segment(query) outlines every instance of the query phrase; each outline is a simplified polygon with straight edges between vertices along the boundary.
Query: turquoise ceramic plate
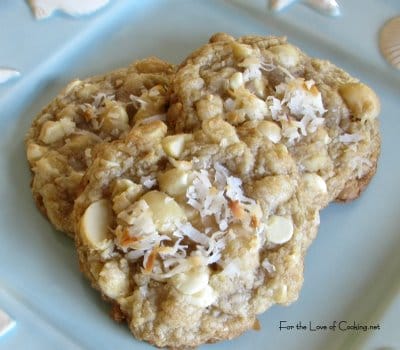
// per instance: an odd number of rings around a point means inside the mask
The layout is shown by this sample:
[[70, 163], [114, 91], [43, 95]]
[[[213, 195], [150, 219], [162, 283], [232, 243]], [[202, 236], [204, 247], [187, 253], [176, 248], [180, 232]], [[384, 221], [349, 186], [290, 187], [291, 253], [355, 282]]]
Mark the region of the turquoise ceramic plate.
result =
[[[150, 349], [149, 345], [136, 341], [125, 326], [116, 324], [108, 317], [108, 308], [79, 273], [73, 242], [55, 231], [36, 209], [29, 188], [30, 175], [25, 159], [23, 139], [33, 117], [71, 78], [88, 76], [125, 65], [135, 59], [153, 55], [178, 63], [216, 31], [227, 31], [235, 35], [255, 33], [287, 35], [291, 41], [313, 55], [329, 59], [371, 85], [379, 94], [382, 104], [381, 124], [383, 144], [378, 171], [370, 186], [360, 199], [348, 205], [332, 204], [322, 212], [320, 231], [306, 258], [305, 283], [298, 302], [289, 307], [274, 307], [259, 318], [263, 329], [257, 332], [251, 331], [232, 341], [204, 346], [205, 349], [294, 349], [400, 348], [397, 316], [400, 312], [399, 283], [400, 257], [399, 253], [400, 199], [400, 123], [399, 119], [400, 73], [387, 65], [377, 50], [377, 34], [380, 26], [389, 18], [400, 13], [399, 0], [341, 0], [343, 16], [335, 19], [324, 17], [298, 3], [276, 17], [267, 13], [264, 1], [161, 0], [133, 1], [116, 0], [95, 15], [77, 20], [60, 14], [43, 21], [35, 21], [24, 1], [4, 0], [0, 2], [0, 66], [11, 66], [20, 70], [22, 74], [20, 78], [0, 86], [0, 148], [1, 152], [0, 165], [0, 306], [16, 320], [16, 326], [0, 339], [0, 349]], [[380, 326], [378, 330], [328, 330], [333, 321]], [[308, 329], [279, 329], [280, 324], [296, 326], [301, 321]], [[309, 330], [310, 321], [313, 328], [328, 325], [327, 329]]]

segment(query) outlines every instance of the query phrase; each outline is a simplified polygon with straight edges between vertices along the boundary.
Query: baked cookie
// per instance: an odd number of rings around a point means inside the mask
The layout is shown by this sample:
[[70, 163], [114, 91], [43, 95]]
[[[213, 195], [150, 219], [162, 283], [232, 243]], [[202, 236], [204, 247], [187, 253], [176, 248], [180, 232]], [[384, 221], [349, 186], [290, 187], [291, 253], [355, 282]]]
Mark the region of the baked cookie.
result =
[[328, 61], [311, 58], [281, 37], [246, 36], [236, 39], [224, 33], [218, 33], [211, 38], [209, 43], [193, 53], [181, 65], [173, 81], [171, 103], [167, 120], [175, 132], [190, 132], [197, 129], [210, 118], [219, 117], [235, 126], [239, 138], [252, 148], [256, 138], [268, 137], [273, 143], [285, 145], [295, 160], [300, 172], [318, 174], [326, 181], [330, 200], [348, 201], [356, 198], [374, 175], [380, 150], [380, 137], [377, 117], [380, 111], [379, 99], [371, 89]]
[[194, 133], [168, 134], [166, 125], [160, 121], [134, 127], [125, 139], [101, 145], [94, 151], [93, 162], [83, 178], [84, 190], [75, 202], [74, 213], [76, 241], [81, 268], [91, 282], [114, 307], [114, 317], [120, 320], [125, 317], [134, 336], [161, 347], [185, 347], [232, 338], [257, 325], [256, 316], [275, 303], [287, 305], [297, 299], [303, 280], [303, 263], [305, 251], [315, 236], [319, 222], [319, 210], [328, 196], [323, 180], [316, 174], [299, 174], [297, 165], [284, 144], [272, 142], [266, 134], [263, 138], [255, 138], [251, 147], [241, 140], [235, 128], [220, 117], [206, 119]]
[[169, 85], [174, 69], [173, 65], [152, 57], [132, 63], [129, 67], [117, 70], [107, 74], [86, 79], [72, 81], [34, 120], [26, 138], [27, 157], [31, 168], [33, 177], [31, 185], [34, 198], [37, 205], [57, 229], [73, 235], [73, 224], [71, 217], [73, 206], [82, 176], [92, 160], [91, 151], [96, 144], [124, 137], [135, 123], [158, 119], [164, 119], [169, 99]]

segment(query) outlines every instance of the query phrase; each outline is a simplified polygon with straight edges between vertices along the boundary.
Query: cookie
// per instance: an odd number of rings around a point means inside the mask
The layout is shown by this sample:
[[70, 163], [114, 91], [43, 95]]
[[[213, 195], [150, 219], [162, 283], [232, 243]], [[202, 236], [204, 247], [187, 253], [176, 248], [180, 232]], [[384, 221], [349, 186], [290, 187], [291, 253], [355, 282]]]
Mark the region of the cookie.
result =
[[172, 84], [171, 105], [168, 114], [169, 125], [177, 132], [190, 132], [197, 129], [210, 118], [219, 117], [235, 126], [240, 139], [251, 148], [255, 138], [269, 137], [272, 143], [285, 145], [295, 160], [300, 173], [317, 174], [323, 178], [328, 188], [329, 200], [347, 201], [357, 198], [375, 173], [380, 149], [380, 139], [378, 117], [380, 110], [379, 100], [373, 90], [330, 62], [310, 57], [281, 37], [246, 36], [236, 39], [224, 33], [218, 33], [211, 38], [209, 43], [191, 54], [181, 65]]
[[71, 217], [74, 201], [79, 191], [80, 182], [85, 171], [92, 161], [91, 151], [96, 145], [124, 137], [134, 124], [154, 119], [164, 119], [169, 99], [169, 86], [174, 69], [172, 65], [152, 56], [133, 63], [128, 67], [99, 76], [73, 81], [46, 107], [36, 116], [26, 137], [26, 151], [33, 178], [31, 184], [33, 196], [38, 207], [58, 230], [73, 236], [74, 225]]
[[297, 299], [303, 280], [303, 262], [306, 249], [315, 237], [319, 222], [319, 210], [329, 197], [322, 178], [315, 174], [300, 174], [293, 158], [284, 144], [272, 142], [268, 137], [256, 138], [251, 146], [240, 140], [239, 134], [231, 124], [218, 117], [205, 120], [199, 129], [191, 133], [169, 134], [166, 125], [161, 121], [135, 126], [124, 140], [119, 140], [98, 146], [82, 182], [84, 189], [76, 201], [74, 209], [75, 237], [81, 269], [102, 296], [114, 305], [112, 314], [119, 321], [125, 318], [134, 337], [162, 347], [182, 348], [232, 338], [257, 325], [256, 316], [274, 304], [286, 305]]

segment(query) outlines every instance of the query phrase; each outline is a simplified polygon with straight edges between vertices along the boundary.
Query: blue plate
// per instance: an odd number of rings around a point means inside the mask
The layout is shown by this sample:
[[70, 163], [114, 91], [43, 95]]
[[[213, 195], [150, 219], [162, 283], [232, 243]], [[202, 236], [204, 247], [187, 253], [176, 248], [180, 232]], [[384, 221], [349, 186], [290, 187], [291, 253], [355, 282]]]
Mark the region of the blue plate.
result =
[[[298, 2], [278, 15], [268, 14], [264, 0], [246, 1], [178, 0], [114, 1], [94, 15], [76, 19], [60, 14], [42, 21], [36, 21], [24, 1], [3, 0], [0, 4], [0, 66], [11, 66], [21, 71], [21, 77], [0, 86], [0, 150], [0, 223], [0, 307], [16, 320], [16, 326], [0, 339], [0, 349], [111, 349], [152, 349], [149, 345], [136, 341], [125, 326], [114, 323], [108, 316], [108, 307], [80, 274], [73, 242], [65, 236], [55, 231], [34, 206], [29, 187], [30, 176], [25, 157], [23, 139], [33, 117], [71, 79], [101, 73], [127, 64], [133, 60], [152, 55], [178, 63], [193, 50], [205, 42], [214, 31], [226, 31], [234, 35], [253, 33], [287, 35], [289, 40], [310, 54], [330, 60], [372, 86], [381, 98], [382, 153], [377, 173], [367, 191], [355, 202], [345, 205], [332, 204], [322, 212], [319, 234], [309, 251], [305, 264], [305, 281], [299, 301], [289, 307], [275, 306], [260, 317], [262, 331], [247, 333], [232, 341], [203, 346], [204, 349], [291, 349], [373, 349], [385, 347], [400, 348], [400, 340], [397, 319], [400, 314], [399, 280], [400, 260], [399, 248], [400, 206], [400, 123], [399, 119], [400, 73], [385, 63], [378, 50], [377, 33], [384, 22], [400, 12], [399, 0], [341, 0], [343, 16], [335, 19], [324, 17]], [[375, 330], [328, 328], [335, 321], [344, 328], [355, 323], [361, 326], [377, 326]], [[300, 321], [307, 329], [295, 328]], [[295, 327], [279, 329], [280, 324]]]

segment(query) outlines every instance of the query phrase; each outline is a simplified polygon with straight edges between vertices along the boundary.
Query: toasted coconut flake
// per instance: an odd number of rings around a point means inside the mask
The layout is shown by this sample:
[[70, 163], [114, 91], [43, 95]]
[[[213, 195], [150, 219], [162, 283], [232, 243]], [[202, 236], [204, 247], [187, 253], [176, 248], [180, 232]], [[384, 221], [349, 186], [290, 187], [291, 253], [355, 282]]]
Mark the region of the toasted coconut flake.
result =
[[229, 202], [229, 206], [235, 219], [242, 220], [244, 217], [245, 213], [242, 207], [241, 206], [239, 201], [235, 200]]
[[158, 248], [153, 248], [153, 249], [145, 254], [143, 264], [144, 268], [144, 272], [148, 274], [148, 273], [152, 272], [158, 254], [157, 249]]
[[141, 240], [141, 238], [136, 236], [130, 236], [128, 231], [125, 229], [122, 237], [120, 241], [121, 246], [125, 247], [129, 245], [133, 244]]
[[251, 215], [250, 227], [256, 229], [260, 226], [260, 219], [255, 215]]

